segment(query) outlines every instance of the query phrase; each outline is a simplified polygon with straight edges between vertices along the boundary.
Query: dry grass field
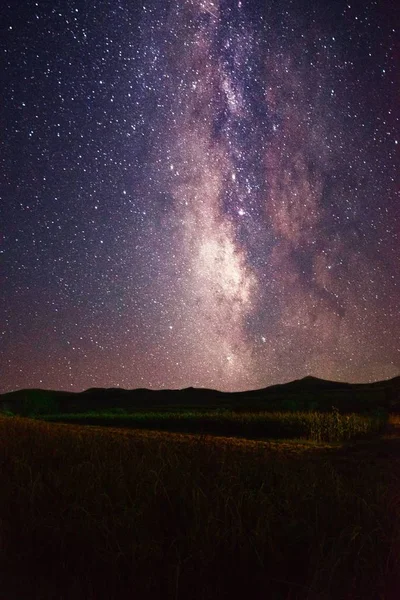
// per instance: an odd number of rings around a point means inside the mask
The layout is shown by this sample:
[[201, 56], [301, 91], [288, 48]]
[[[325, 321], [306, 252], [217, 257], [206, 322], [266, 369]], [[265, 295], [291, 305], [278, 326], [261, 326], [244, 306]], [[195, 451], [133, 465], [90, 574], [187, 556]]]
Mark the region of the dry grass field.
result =
[[26, 598], [73, 600], [142, 598], [208, 600], [225, 598], [335, 600], [399, 599], [400, 595], [400, 440], [396, 430], [397, 418], [392, 420], [393, 430], [386, 435], [358, 441], [323, 443], [304, 440], [260, 441], [235, 438], [47, 423], [15, 417], [1, 417], [0, 422], [0, 567], [1, 581], [0, 598], [7, 600]]

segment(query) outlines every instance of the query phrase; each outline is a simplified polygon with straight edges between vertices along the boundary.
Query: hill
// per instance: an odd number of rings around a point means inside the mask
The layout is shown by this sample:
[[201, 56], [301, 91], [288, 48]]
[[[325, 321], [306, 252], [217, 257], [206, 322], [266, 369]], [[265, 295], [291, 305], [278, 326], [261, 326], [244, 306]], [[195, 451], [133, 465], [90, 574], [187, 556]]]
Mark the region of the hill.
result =
[[15, 414], [26, 415], [96, 412], [118, 409], [129, 412], [141, 410], [183, 409], [188, 408], [203, 410], [223, 408], [239, 411], [276, 410], [315, 410], [324, 411], [331, 410], [333, 406], [343, 412], [358, 412], [368, 410], [382, 409], [394, 412], [400, 412], [400, 376], [393, 379], [371, 383], [353, 384], [342, 382], [324, 380], [309, 376], [302, 379], [261, 389], [232, 393], [209, 389], [191, 387], [178, 390], [159, 390], [141, 389], [127, 390], [120, 388], [91, 388], [79, 393], [38, 389], [23, 389], [0, 395], [0, 411], [10, 411]]

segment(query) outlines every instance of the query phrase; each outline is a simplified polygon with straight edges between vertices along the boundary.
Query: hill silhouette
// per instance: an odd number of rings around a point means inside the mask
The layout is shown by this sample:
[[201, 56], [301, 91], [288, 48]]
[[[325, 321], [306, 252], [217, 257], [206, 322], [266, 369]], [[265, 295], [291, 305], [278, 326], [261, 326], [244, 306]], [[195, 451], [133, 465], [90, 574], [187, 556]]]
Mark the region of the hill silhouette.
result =
[[331, 381], [308, 376], [305, 378], [256, 390], [236, 392], [224, 392], [210, 389], [189, 387], [184, 389], [168, 390], [154, 390], [143, 388], [128, 390], [120, 388], [90, 388], [81, 392], [73, 392], [36, 389], [23, 389], [0, 395], [0, 411], [9, 411], [15, 414], [30, 415], [73, 413], [81, 413], [91, 411], [101, 412], [118, 409], [129, 412], [147, 410], [180, 409], [187, 408], [205, 410], [223, 408], [240, 411], [259, 410], [316, 410], [323, 411], [332, 410], [333, 406], [343, 412], [358, 412], [367, 410], [382, 409], [394, 412], [400, 412], [400, 376], [387, 380], [370, 383], [351, 384], [344, 382]]

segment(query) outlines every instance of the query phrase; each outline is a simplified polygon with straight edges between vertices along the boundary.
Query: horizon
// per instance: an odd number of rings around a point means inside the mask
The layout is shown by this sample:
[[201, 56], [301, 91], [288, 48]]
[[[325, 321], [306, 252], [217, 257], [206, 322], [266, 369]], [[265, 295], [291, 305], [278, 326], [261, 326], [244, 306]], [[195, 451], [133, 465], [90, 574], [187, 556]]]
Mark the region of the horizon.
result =
[[355, 382], [339, 380], [329, 380], [316, 377], [312, 375], [307, 375], [299, 379], [290, 380], [279, 383], [270, 384], [261, 387], [241, 390], [234, 390], [228, 391], [215, 388], [210, 388], [191, 386], [180, 388], [143, 388], [139, 387], [135, 388], [122, 388], [121, 386], [103, 387], [90, 387], [79, 390], [64, 389], [42, 388], [19, 388], [12, 390], [0, 391], [0, 396], [16, 392], [35, 391], [64, 392], [69, 393], [80, 394], [91, 391], [104, 391], [119, 390], [128, 392], [143, 391], [158, 392], [156, 391], [177, 392], [196, 390], [214, 392], [227, 394], [231, 394], [262, 391], [277, 386], [283, 386], [297, 382], [303, 382], [311, 379], [328, 383], [333, 383], [353, 385], [366, 385], [378, 383], [385, 383], [400, 378], [400, 371], [398, 374], [386, 379], [381, 379], [366, 381], [355, 381]]

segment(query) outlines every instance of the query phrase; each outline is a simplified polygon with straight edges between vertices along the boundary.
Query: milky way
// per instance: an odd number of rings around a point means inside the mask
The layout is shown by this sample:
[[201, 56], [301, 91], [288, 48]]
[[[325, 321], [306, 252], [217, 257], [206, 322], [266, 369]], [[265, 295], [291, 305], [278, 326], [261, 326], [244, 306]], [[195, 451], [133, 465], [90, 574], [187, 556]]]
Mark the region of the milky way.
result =
[[249, 389], [311, 375], [337, 380], [368, 381], [390, 377], [400, 373], [400, 286], [399, 109], [398, 13], [388, 5], [315, 2], [259, 2], [206, 0], [150, 2], [135, 6], [119, 0], [111, 6], [79, 3], [27, 6], [23, 15], [8, 5], [2, 52], [6, 60], [5, 146], [1, 168], [3, 284], [1, 294], [2, 344], [0, 350], [2, 391], [31, 386], [80, 390], [91, 386], [156, 387], [204, 386], [227, 390]]

